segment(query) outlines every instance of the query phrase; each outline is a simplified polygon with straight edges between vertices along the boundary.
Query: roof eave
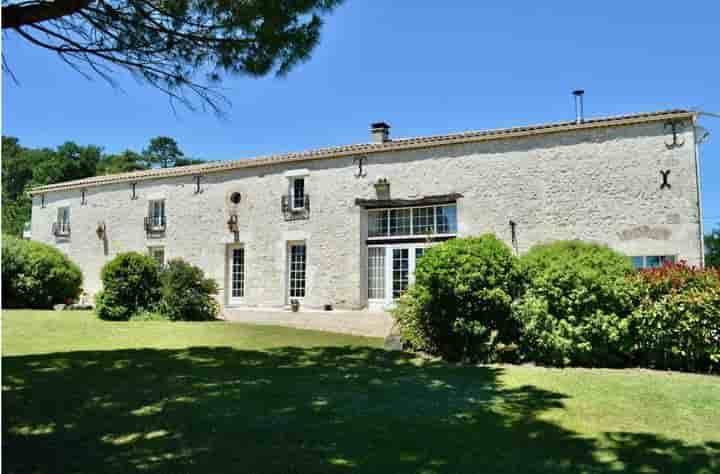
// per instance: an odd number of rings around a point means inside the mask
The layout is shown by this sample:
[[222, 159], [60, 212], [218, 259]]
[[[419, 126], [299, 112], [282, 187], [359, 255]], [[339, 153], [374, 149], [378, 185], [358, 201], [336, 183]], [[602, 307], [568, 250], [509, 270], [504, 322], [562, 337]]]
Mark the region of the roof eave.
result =
[[605, 118], [591, 119], [581, 123], [572, 122], [512, 128], [434, 137], [424, 137], [391, 141], [380, 144], [352, 145], [338, 148], [352, 148], [347, 150], [331, 151], [312, 151], [299, 154], [277, 155], [228, 161], [217, 161], [212, 163], [176, 168], [143, 171], [127, 174], [111, 175], [36, 187], [28, 191], [31, 196], [51, 192], [94, 187], [125, 182], [130, 183], [150, 180], [224, 172], [239, 169], [298, 162], [382, 153], [404, 150], [424, 149], [450, 145], [507, 139], [566, 132], [570, 131], [625, 126], [666, 120], [687, 118], [695, 120], [699, 112], [694, 111], [678, 110], [665, 113], [643, 114], [613, 118]]

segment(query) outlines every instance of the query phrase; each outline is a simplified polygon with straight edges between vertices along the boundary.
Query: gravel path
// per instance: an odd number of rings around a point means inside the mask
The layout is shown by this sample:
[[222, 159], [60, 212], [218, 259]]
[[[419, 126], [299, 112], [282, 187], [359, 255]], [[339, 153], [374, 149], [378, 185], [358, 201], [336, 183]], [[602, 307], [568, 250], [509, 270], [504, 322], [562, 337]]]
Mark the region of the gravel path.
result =
[[389, 334], [393, 324], [392, 318], [389, 314], [381, 312], [355, 311], [301, 311], [294, 313], [286, 310], [230, 309], [225, 308], [222, 318], [226, 320], [251, 324], [272, 325], [350, 334], [377, 337], [385, 337]]

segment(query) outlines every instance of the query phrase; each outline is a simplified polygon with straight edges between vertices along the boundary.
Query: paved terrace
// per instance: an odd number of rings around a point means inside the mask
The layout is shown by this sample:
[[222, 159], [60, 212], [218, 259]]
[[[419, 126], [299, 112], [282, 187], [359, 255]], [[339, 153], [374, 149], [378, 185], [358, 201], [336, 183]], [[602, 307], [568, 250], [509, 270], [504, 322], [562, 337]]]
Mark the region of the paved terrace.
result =
[[385, 337], [389, 334], [394, 322], [389, 314], [382, 312], [356, 311], [318, 311], [304, 310], [294, 313], [288, 310], [258, 309], [230, 309], [226, 308], [221, 317], [226, 320], [251, 324], [283, 326], [304, 329], [308, 329], [375, 337]]

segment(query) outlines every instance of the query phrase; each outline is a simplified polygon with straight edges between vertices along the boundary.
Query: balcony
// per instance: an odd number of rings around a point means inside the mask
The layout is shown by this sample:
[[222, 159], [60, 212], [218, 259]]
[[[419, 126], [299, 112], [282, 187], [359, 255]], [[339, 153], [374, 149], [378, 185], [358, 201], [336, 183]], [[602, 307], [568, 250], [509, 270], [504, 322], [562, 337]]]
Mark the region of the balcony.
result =
[[151, 216], [145, 217], [144, 222], [145, 231], [148, 238], [153, 238], [164, 237], [166, 230], [166, 219], [164, 215], [158, 215], [156, 216]]
[[70, 222], [56, 222], [52, 224], [52, 234], [57, 238], [69, 238], [71, 233]]
[[303, 207], [290, 207], [291, 200], [290, 196], [286, 195], [282, 196], [281, 203], [282, 212], [286, 221], [309, 219], [310, 203], [309, 195], [305, 194], [303, 202]]

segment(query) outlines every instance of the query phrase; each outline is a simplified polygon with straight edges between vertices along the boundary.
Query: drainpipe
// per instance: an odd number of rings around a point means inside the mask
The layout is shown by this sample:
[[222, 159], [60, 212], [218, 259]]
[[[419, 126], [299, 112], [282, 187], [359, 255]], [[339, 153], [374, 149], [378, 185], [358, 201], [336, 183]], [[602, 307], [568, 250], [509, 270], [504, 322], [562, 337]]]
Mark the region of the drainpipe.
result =
[[697, 116], [693, 118], [693, 134], [695, 150], [696, 180], [698, 214], [699, 224], [700, 269], [705, 267], [704, 227], [701, 194], [700, 145], [708, 138], [709, 134], [704, 128], [697, 125]]

